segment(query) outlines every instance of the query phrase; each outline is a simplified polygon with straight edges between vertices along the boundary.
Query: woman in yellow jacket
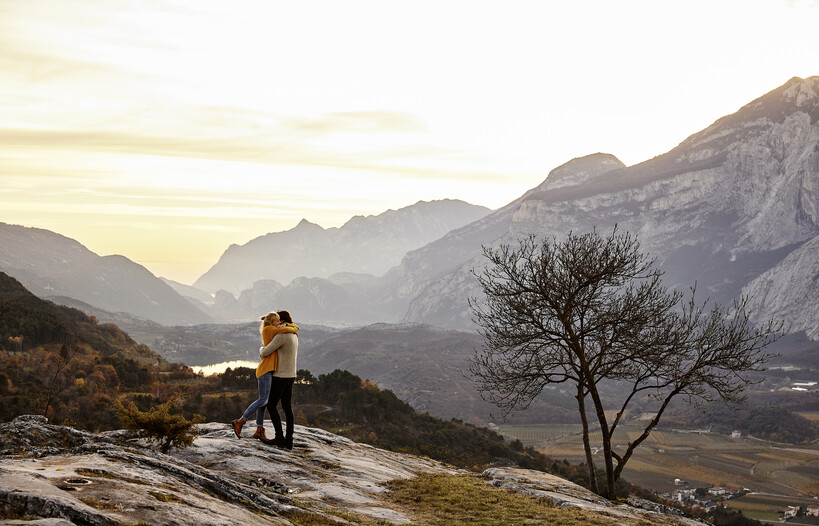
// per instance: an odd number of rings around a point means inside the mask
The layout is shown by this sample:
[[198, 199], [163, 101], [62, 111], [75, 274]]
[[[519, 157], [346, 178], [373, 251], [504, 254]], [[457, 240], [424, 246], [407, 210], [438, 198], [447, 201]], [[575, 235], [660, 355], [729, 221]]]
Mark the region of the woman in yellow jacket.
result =
[[[263, 424], [264, 415], [271, 389], [273, 375], [278, 367], [278, 352], [272, 352], [262, 356], [256, 371], [259, 398], [251, 403], [240, 418], [231, 422], [237, 438], [241, 438], [241, 431], [248, 418], [255, 412], [257, 428], [252, 438], [266, 440]], [[284, 324], [276, 312], [271, 312], [261, 317], [260, 332], [263, 346], [270, 344], [276, 335], [288, 333], [295, 334], [299, 331], [297, 326]]]

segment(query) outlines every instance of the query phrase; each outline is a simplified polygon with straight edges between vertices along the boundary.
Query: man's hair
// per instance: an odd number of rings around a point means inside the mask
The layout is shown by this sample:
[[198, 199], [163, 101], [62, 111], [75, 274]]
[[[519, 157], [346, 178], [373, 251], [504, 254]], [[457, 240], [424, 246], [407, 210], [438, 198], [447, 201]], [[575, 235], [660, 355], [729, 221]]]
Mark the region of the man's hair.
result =
[[286, 323], [293, 323], [292, 317], [291, 316], [289, 312], [285, 310], [278, 310], [277, 313], [282, 321]]

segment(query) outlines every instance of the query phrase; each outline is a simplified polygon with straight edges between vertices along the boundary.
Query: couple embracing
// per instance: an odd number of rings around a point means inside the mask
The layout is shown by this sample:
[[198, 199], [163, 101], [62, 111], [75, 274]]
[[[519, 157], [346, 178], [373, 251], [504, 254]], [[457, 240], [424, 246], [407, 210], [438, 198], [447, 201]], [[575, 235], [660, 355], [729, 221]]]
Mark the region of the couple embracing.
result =
[[[260, 351], [261, 360], [256, 370], [259, 398], [251, 403], [240, 418], [232, 421], [232, 426], [237, 438], [241, 438], [241, 429], [255, 411], [257, 428], [253, 437], [265, 443], [289, 449], [293, 447], [294, 418], [291, 403], [293, 385], [296, 377], [298, 346], [298, 326], [294, 324], [290, 313], [284, 309], [261, 316], [260, 332], [262, 340]], [[275, 437], [269, 440], [265, 435], [263, 423], [265, 406], [267, 407], [275, 430]], [[277, 407], [280, 402], [286, 419], [285, 433], [283, 433], [281, 420]]]

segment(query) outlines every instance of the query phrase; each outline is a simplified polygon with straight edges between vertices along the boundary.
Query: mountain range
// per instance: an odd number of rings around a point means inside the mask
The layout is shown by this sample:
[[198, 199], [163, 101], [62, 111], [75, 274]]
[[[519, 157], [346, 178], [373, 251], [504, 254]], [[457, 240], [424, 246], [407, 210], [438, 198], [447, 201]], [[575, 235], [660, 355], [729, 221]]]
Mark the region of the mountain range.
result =
[[41, 296], [68, 296], [108, 311], [123, 311], [167, 325], [248, 320], [271, 308], [288, 308], [299, 321], [339, 326], [416, 322], [456, 329], [473, 329], [466, 300], [481, 294], [471, 270], [483, 266], [482, 247], [516, 243], [521, 237], [560, 238], [570, 231], [609, 231], [615, 227], [636, 235], [644, 251], [656, 258], [668, 285], [682, 290], [696, 284], [699, 297], [726, 304], [743, 293], [750, 297], [753, 319], [784, 318], [794, 332], [802, 331], [813, 340], [819, 339], [819, 208], [819, 77], [795, 78], [691, 136], [669, 152], [629, 168], [611, 154], [598, 153], [572, 160], [550, 172], [543, 182], [502, 208], [492, 211], [457, 201], [424, 202], [376, 216], [356, 217], [338, 229], [324, 229], [305, 220], [289, 231], [268, 234], [241, 246], [232, 245], [193, 288], [160, 280], [121, 256], [98, 257], [74, 241], [45, 231], [0, 224], [0, 268]]
[[[196, 284], [216, 283], [214, 295], [198, 287], [189, 286], [155, 276], [142, 266], [122, 256], [98, 256], [77, 241], [47, 230], [0, 223], [0, 270], [17, 279], [36, 295], [73, 306], [75, 300], [110, 313], [119, 320], [131, 315], [167, 326], [198, 324], [219, 321], [256, 319], [257, 312], [270, 310], [276, 305], [293, 305], [294, 312], [318, 312], [322, 305], [332, 306], [332, 313], [341, 308], [349, 308], [353, 319], [367, 322], [376, 312], [358, 315], [352, 310], [360, 294], [372, 294], [371, 286], [359, 284], [376, 278], [370, 274], [361, 274], [361, 270], [379, 272], [398, 262], [405, 253], [489, 213], [488, 209], [456, 200], [425, 201], [374, 216], [356, 216], [339, 228], [326, 229], [303, 220], [293, 229], [260, 237], [242, 246], [232, 245], [213, 268], [198, 280]], [[327, 279], [291, 278], [298, 267], [309, 275], [336, 272]], [[229, 290], [241, 290], [246, 284], [249, 288], [237, 300]], [[337, 271], [344, 268], [355, 268], [357, 273]], [[285, 286], [271, 278], [291, 283]], [[273, 277], [265, 272], [275, 270]]]
[[482, 247], [512, 244], [529, 235], [560, 238], [570, 231], [610, 231], [613, 227], [636, 234], [642, 249], [657, 260], [668, 286], [684, 290], [696, 285], [699, 298], [727, 304], [742, 294], [750, 296], [753, 319], [785, 319], [793, 332], [803, 331], [812, 339], [819, 339], [819, 301], [819, 271], [819, 77], [796, 78], [689, 137], [671, 151], [629, 168], [612, 155], [600, 153], [574, 159], [550, 172], [543, 182], [509, 204], [406, 254], [400, 263], [380, 276], [352, 274], [331, 277], [305, 276], [287, 286], [261, 281], [235, 298], [224, 296], [223, 311], [255, 313], [267, 304], [292, 305], [302, 318], [316, 323], [419, 322], [449, 328], [472, 329], [467, 298], [481, 295], [471, 271], [483, 265]]
[[220, 258], [218, 262], [194, 283], [194, 287], [213, 293], [223, 290], [236, 294], [250, 288], [258, 280], [274, 280], [285, 285], [298, 277], [327, 278], [338, 273], [380, 275], [399, 263], [406, 252], [421, 247], [455, 229], [479, 219], [489, 213], [489, 209], [457, 200], [441, 200], [429, 202], [420, 201], [414, 205], [395, 210], [389, 210], [376, 216], [355, 216], [339, 228], [325, 229], [304, 219], [293, 229], [284, 232], [272, 233], [254, 239], [243, 245], [231, 245]]
[[[469, 271], [482, 265], [480, 246], [511, 243], [530, 234], [561, 237], [569, 231], [610, 231], [614, 226], [637, 235], [643, 250], [658, 259], [668, 285], [684, 289], [696, 283], [700, 294], [724, 303], [744, 293], [752, 295], [755, 318], [786, 318], [794, 331], [805, 331], [814, 339], [819, 338], [817, 323], [819, 237], [819, 77], [796, 78], [692, 136], [668, 153], [628, 168], [609, 155], [598, 154], [574, 160], [553, 171], [542, 185], [509, 205], [410, 254], [397, 269], [404, 292], [412, 299], [403, 319], [455, 327], [468, 325], [468, 312], [464, 298], [480, 293]], [[440, 274], [430, 281], [429, 261], [446, 259], [448, 265], [436, 267]]]

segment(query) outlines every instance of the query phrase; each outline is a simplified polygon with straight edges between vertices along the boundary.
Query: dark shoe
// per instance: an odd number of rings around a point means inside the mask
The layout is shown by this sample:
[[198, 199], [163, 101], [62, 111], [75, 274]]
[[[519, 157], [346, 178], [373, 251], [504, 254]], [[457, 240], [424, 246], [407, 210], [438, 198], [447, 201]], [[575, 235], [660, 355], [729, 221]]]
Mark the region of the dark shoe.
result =
[[282, 446], [286, 449], [291, 450], [293, 449], [293, 439], [291, 436], [290, 438], [286, 438], [284, 441], [284, 446]]
[[232, 426], [234, 431], [237, 438], [241, 438], [241, 431], [246, 421], [243, 417], [239, 419], [235, 420], [232, 421]]
[[262, 442], [268, 445], [273, 445], [282, 448], [288, 449], [292, 449], [292, 442], [290, 446], [291, 447], [287, 447], [287, 442], [284, 438], [280, 438], [268, 439], [264, 438], [266, 439], [262, 439]]
[[266, 440], [265, 431], [263, 427], [257, 427], [256, 431], [252, 437], [252, 438], [262, 440], [262, 441]]

